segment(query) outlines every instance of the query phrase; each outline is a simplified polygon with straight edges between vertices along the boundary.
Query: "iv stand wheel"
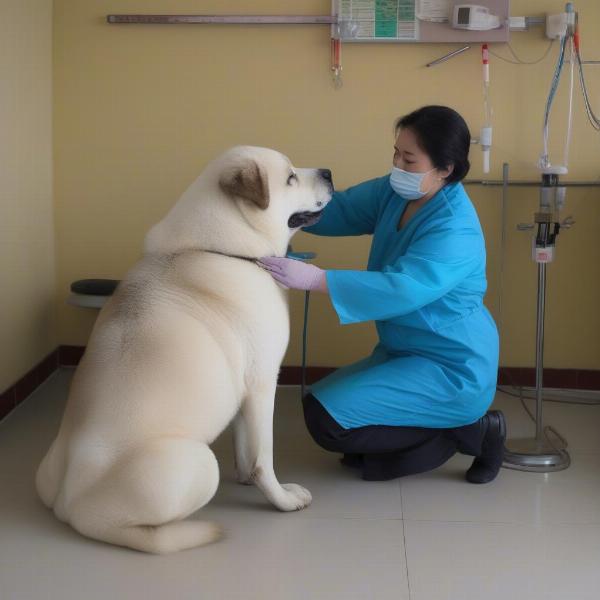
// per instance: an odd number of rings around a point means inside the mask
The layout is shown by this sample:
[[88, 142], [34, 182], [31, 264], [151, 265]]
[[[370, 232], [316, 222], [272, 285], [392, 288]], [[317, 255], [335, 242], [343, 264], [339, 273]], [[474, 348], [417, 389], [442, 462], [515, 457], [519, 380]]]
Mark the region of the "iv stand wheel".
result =
[[523, 439], [518, 439], [508, 440], [505, 447], [504, 461], [504, 465], [511, 469], [544, 473], [564, 470], [570, 466], [570, 457], [567, 451], [563, 449], [557, 449], [546, 441], [535, 438], [527, 438]]

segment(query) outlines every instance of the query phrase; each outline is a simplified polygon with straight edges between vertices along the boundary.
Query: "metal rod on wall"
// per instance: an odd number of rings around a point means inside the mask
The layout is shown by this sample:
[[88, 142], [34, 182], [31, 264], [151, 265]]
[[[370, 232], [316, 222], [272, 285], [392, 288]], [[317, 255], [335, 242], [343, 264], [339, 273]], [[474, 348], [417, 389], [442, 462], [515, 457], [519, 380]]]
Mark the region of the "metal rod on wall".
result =
[[148, 15], [116, 14], [107, 16], [107, 22], [111, 24], [214, 24], [324, 24], [329, 25], [337, 23], [337, 16], [329, 16], [321, 15], [313, 16], [291, 15]]

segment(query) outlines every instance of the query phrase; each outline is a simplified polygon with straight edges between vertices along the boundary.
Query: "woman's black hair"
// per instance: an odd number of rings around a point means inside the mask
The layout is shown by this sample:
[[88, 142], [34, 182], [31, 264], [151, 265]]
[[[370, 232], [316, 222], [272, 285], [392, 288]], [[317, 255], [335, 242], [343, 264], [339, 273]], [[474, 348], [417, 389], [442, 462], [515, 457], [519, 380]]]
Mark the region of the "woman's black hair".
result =
[[453, 171], [445, 178], [446, 184], [462, 180], [468, 173], [470, 166], [468, 157], [471, 141], [471, 136], [467, 124], [459, 113], [448, 107], [432, 105], [423, 107], [398, 119], [395, 127], [396, 133], [401, 129], [407, 128], [415, 133], [419, 147], [428, 155], [434, 167], [438, 169], [445, 169], [453, 165]]

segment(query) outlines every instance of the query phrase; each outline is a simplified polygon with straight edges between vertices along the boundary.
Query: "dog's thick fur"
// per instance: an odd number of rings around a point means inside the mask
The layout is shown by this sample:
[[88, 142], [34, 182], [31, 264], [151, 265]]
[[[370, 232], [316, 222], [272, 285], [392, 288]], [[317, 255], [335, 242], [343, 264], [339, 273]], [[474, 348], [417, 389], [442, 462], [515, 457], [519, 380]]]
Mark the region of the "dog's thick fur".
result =
[[291, 215], [315, 216], [331, 198], [332, 187], [329, 176], [319, 169], [295, 169], [286, 157], [270, 149], [237, 146], [210, 164], [164, 219], [147, 233], [144, 256], [128, 273], [99, 315], [83, 358], [75, 374], [59, 432], [39, 468], [35, 482], [40, 498], [57, 516], [91, 538], [151, 553], [168, 553], [209, 543], [219, 538], [219, 527], [213, 523], [184, 519], [206, 504], [216, 492], [219, 478], [218, 463], [209, 446], [233, 418], [236, 465], [239, 482], [256, 484], [272, 504], [282, 511], [300, 510], [311, 502], [311, 493], [297, 484], [279, 484], [272, 466], [272, 417], [277, 375], [288, 342], [289, 322], [285, 290], [256, 264], [236, 257], [283, 256], [296, 227], [287, 226]]

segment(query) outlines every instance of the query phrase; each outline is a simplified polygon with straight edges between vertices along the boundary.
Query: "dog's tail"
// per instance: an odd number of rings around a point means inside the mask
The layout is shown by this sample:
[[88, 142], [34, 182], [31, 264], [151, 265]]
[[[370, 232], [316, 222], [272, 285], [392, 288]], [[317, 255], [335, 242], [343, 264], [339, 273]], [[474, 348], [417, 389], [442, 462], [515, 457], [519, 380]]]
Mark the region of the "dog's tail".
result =
[[107, 528], [102, 531], [94, 531], [92, 537], [106, 542], [144, 552], [156, 554], [166, 554], [204, 545], [218, 540], [222, 535], [222, 529], [218, 524], [206, 521], [183, 520], [156, 526], [139, 526]]

